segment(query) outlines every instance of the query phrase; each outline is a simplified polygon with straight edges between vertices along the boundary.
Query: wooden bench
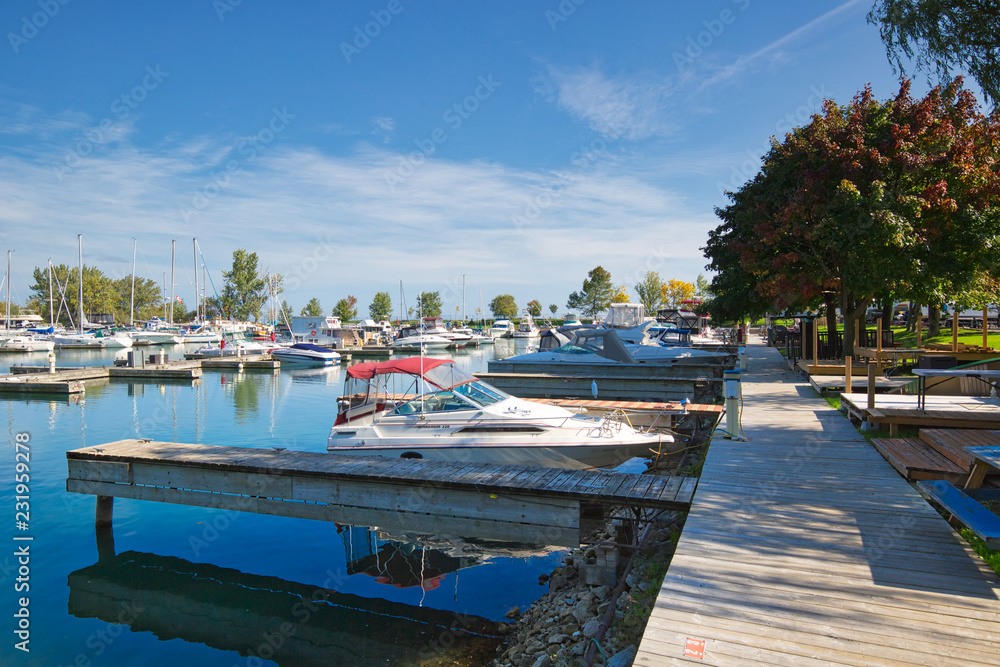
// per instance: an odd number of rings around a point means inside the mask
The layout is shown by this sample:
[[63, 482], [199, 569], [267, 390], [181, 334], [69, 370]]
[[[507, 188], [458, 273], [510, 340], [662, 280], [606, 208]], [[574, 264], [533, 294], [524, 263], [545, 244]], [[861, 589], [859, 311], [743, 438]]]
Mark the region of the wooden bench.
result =
[[922, 495], [936, 503], [951, 514], [953, 519], [962, 523], [981, 539], [992, 550], [1000, 549], [1000, 517], [989, 510], [950, 482], [941, 480], [917, 482], [917, 486]]

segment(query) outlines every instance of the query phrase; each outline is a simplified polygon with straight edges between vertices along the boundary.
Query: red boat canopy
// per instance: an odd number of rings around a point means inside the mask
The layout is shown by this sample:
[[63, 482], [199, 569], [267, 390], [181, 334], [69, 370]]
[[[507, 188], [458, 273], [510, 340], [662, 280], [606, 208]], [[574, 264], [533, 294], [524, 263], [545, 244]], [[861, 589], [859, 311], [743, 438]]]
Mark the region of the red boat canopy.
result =
[[[356, 379], [369, 380], [376, 376], [393, 373], [401, 373], [423, 378], [427, 381], [443, 389], [448, 389], [475, 380], [476, 378], [457, 367], [452, 360], [432, 358], [411, 357], [380, 362], [368, 362], [356, 364], [347, 369], [348, 377]], [[436, 371], [439, 367], [449, 365]]]

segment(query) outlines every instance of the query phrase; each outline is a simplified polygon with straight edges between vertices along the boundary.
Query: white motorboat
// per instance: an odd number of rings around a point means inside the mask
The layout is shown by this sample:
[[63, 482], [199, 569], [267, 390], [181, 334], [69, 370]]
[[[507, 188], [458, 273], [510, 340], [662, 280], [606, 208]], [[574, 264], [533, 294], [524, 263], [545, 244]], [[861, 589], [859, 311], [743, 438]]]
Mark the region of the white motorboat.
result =
[[615, 329], [593, 329], [585, 328], [574, 331], [571, 342], [560, 347], [503, 359], [503, 363], [548, 364], [554, 365], [567, 364], [634, 364], [639, 363], [673, 365], [703, 364], [722, 364], [729, 358], [729, 353], [683, 346], [635, 345], [625, 345]]
[[50, 339], [31, 336], [15, 336], [4, 340], [0, 347], [0, 351], [5, 352], [25, 352], [29, 353], [42, 351], [46, 352], [50, 352], [54, 350], [54, 342]]
[[92, 333], [65, 333], [61, 334], [53, 334], [52, 339], [55, 346], [61, 349], [102, 349], [105, 347], [106, 339], [97, 337]]
[[512, 334], [514, 338], [538, 338], [541, 332], [530, 315], [525, 315], [522, 319], [517, 328]]
[[392, 347], [419, 347], [425, 349], [444, 349], [453, 346], [453, 341], [440, 336], [427, 333], [420, 327], [407, 326], [400, 329], [397, 337], [391, 344]]
[[203, 326], [194, 329], [190, 329], [181, 333], [182, 342], [187, 343], [212, 343], [221, 342], [222, 336], [217, 332]]
[[236, 356], [261, 355], [267, 353], [273, 348], [272, 344], [252, 340], [240, 339], [229, 341], [222, 340], [218, 345], [208, 344], [197, 349], [190, 355], [195, 358], [206, 358]]
[[472, 337], [471, 331], [467, 334], [456, 330], [450, 330], [445, 326], [442, 318], [438, 317], [423, 317], [423, 329], [426, 334], [440, 337], [452, 341], [449, 347], [458, 348], [464, 347], [471, 341]]
[[489, 330], [490, 337], [494, 339], [499, 338], [507, 338], [512, 337], [513, 333], [516, 328], [512, 321], [506, 319], [500, 319], [495, 321], [491, 328]]
[[132, 347], [134, 340], [129, 336], [122, 333], [110, 333], [101, 331], [97, 333], [96, 337], [104, 341], [104, 348], [127, 348]]
[[294, 364], [304, 366], [330, 366], [340, 362], [340, 354], [331, 349], [309, 343], [296, 343], [286, 347], [278, 347], [270, 349], [271, 356], [283, 364]]
[[421, 357], [357, 364], [347, 369], [348, 379], [337, 418], [328, 438], [328, 452], [475, 463], [509, 463], [581, 469], [614, 467], [634, 457], [649, 456], [674, 440], [670, 435], [636, 432], [622, 416], [610, 415], [602, 419], [584, 416], [565, 409], [513, 397], [459, 369], [452, 360]]

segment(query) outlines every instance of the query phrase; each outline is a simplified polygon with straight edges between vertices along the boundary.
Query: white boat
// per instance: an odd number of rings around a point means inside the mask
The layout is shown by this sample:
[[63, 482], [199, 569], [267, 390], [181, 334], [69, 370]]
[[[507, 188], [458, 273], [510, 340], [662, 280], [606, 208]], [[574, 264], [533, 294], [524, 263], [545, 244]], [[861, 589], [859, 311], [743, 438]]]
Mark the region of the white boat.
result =
[[103, 338], [98, 338], [92, 333], [63, 333], [53, 335], [52, 340], [55, 346], [61, 349], [104, 349], [106, 340]]
[[43, 351], [50, 352], [54, 350], [54, 345], [53, 341], [47, 338], [42, 338], [31, 336], [15, 336], [4, 340], [0, 347], [0, 351], [5, 352], [36, 352]]
[[729, 356], [727, 352], [723, 352], [683, 346], [639, 345], [625, 345], [615, 329], [596, 329], [584, 328], [575, 331], [570, 343], [557, 348], [506, 358], [503, 363], [548, 364], [556, 366], [563, 364], [634, 364], [639, 363], [673, 365], [706, 364], [721, 364], [726, 362]]
[[509, 463], [581, 469], [614, 467], [632, 458], [648, 456], [673, 442], [671, 435], [636, 432], [623, 417], [611, 415], [601, 419], [579, 415], [566, 409], [512, 397], [458, 368], [452, 360], [413, 357], [388, 361], [356, 364], [347, 369], [348, 378], [337, 418], [328, 438], [327, 450], [334, 453], [482, 463]]
[[516, 327], [509, 319], [500, 319], [495, 321], [489, 330], [490, 337], [494, 339], [499, 338], [511, 338]]
[[271, 357], [278, 360], [283, 364], [287, 363], [306, 366], [330, 366], [340, 362], [340, 355], [335, 351], [328, 348], [308, 343], [296, 343], [286, 347], [278, 347], [270, 349]]
[[471, 332], [467, 334], [454, 330], [450, 330], [445, 326], [442, 318], [438, 317], [423, 317], [423, 330], [427, 335], [438, 336], [452, 342], [449, 347], [458, 348], [464, 347], [471, 341], [472, 337]]
[[522, 319], [517, 328], [513, 333], [513, 338], [538, 338], [541, 332], [530, 315], [525, 315]]
[[256, 341], [241, 339], [229, 341], [220, 341], [219, 345], [208, 344], [197, 349], [191, 356], [195, 358], [204, 358], [238, 356], [259, 355], [266, 354], [273, 348], [273, 344]]
[[426, 349], [445, 349], [453, 345], [453, 341], [436, 335], [426, 333], [419, 327], [408, 326], [400, 329], [397, 337], [391, 344], [392, 347], [420, 347]]
[[103, 340], [105, 348], [127, 348], [132, 347], [134, 340], [129, 336], [122, 333], [118, 333], [98, 332], [96, 337]]

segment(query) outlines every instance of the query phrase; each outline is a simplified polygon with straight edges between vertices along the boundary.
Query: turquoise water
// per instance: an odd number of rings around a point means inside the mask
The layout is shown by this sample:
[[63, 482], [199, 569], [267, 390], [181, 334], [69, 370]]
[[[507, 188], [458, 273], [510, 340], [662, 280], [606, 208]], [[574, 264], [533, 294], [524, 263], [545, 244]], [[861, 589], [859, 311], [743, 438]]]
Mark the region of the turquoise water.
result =
[[[94, 525], [95, 497], [65, 492], [67, 450], [128, 438], [315, 451], [323, 452], [345, 373], [338, 367], [260, 373], [206, 372], [202, 381], [166, 384], [117, 382], [89, 385], [83, 398], [0, 398], [0, 412], [8, 434], [0, 490], [0, 506], [7, 508], [6, 548], [0, 549], [0, 638], [0, 664], [7, 665], [369, 665], [480, 664], [498, 634], [495, 625], [512, 606], [528, 606], [544, 592], [537, 579], [558, 565], [561, 551], [473, 543], [443, 544], [434, 536], [401, 536], [331, 523], [121, 499], [114, 500], [113, 549], [100, 563]], [[452, 356], [462, 367], [483, 371], [490, 356], [513, 354], [512, 341]], [[62, 351], [59, 366], [109, 364], [119, 351]], [[27, 495], [30, 509], [27, 531], [15, 528], [16, 495]], [[29, 488], [16, 489], [18, 453], [29, 475]], [[17, 550], [28, 547], [27, 570], [19, 570]], [[27, 635], [17, 637], [18, 624], [27, 624]], [[45, 355], [36, 355], [25, 363], [44, 363]], [[16, 647], [27, 636], [29, 653]], [[6, 358], [4, 367], [22, 360]]]

